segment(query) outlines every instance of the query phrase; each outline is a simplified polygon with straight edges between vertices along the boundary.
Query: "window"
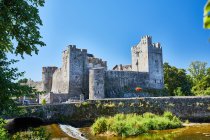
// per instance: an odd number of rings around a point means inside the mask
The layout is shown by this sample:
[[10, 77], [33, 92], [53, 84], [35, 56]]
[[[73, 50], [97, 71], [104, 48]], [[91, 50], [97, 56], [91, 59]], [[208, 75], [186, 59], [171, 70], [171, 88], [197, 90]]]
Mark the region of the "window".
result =
[[136, 55], [136, 57], [139, 57], [139, 52], [137, 52]]

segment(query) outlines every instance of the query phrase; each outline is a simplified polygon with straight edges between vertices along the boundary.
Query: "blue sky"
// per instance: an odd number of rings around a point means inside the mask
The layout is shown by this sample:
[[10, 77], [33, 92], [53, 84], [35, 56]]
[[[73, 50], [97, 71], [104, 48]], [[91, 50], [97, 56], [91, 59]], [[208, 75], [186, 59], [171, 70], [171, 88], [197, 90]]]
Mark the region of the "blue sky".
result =
[[[163, 61], [180, 68], [187, 68], [191, 62], [196, 60], [208, 62], [210, 65], [210, 42], [208, 41], [210, 37], [210, 30], [203, 30], [203, 8], [207, 0], [87, 0], [46, 0], [45, 7], [40, 8], [40, 15], [44, 24], [41, 28], [41, 34], [43, 37], [43, 41], [48, 45], [40, 49], [39, 55], [27, 56], [16, 65], [20, 71], [26, 71], [25, 77], [35, 80], [41, 80], [41, 68], [44, 66], [61, 66], [61, 52], [70, 44], [75, 44], [79, 48], [87, 48], [89, 53], [93, 53], [97, 57], [102, 58], [108, 62], [109, 70], [116, 64], [131, 64], [131, 59], [130, 48], [140, 41], [141, 36], [148, 35], [153, 36], [153, 41], [162, 43], [163, 50]], [[18, 57], [10, 56], [10, 58], [16, 58]]]

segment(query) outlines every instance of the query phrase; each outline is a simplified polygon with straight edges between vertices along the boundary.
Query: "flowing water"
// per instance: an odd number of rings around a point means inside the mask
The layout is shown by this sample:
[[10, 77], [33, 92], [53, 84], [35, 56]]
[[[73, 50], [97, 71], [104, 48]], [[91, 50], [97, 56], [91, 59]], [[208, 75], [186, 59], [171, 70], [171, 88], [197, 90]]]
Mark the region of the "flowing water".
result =
[[[196, 125], [188, 126], [182, 128], [167, 130], [156, 131], [152, 131], [146, 134], [135, 137], [130, 137], [126, 138], [111, 136], [96, 136], [92, 135], [90, 131], [90, 127], [86, 127], [78, 129], [76, 129], [70, 126], [68, 128], [68, 125], [65, 125], [65, 128], [61, 128], [64, 130], [66, 130], [70, 131], [70, 135], [74, 134], [79, 135], [75, 137], [81, 137], [82, 135], [82, 138], [76, 138], [83, 140], [83, 137], [85, 140], [85, 138], [91, 140], [125, 140], [210, 140], [210, 124], [194, 124]], [[75, 140], [75, 138], [73, 138], [65, 133], [61, 130], [60, 126], [56, 124], [52, 124], [52, 125], [45, 126], [50, 133], [51, 131], [51, 138], [55, 140]]]

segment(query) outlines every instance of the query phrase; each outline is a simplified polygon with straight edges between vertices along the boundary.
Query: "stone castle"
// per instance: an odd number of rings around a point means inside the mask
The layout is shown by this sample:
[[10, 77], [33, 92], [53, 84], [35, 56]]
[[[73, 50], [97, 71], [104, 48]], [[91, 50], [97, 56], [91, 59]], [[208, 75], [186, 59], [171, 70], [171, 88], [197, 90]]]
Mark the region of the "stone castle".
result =
[[68, 100], [78, 100], [82, 98], [87, 99], [96, 99], [109, 98], [124, 97], [120, 95], [124, 93], [124, 87], [134, 88], [138, 86], [142, 87], [144, 89], [161, 89], [164, 87], [163, 68], [162, 49], [160, 43], [152, 43], [152, 36], [144, 36], [137, 45], [131, 48], [132, 58], [132, 64], [123, 66], [124, 65], [117, 65], [111, 70], [107, 70], [107, 62], [95, 57], [91, 54], [87, 53], [87, 49], [79, 49], [74, 45], [69, 45], [66, 50], [63, 51], [62, 58], [62, 68], [54, 67], [42, 67], [42, 81], [38, 85], [42, 87], [41, 90], [47, 92], [47, 94], [40, 96], [41, 99], [46, 98], [48, 103], [64, 102]]

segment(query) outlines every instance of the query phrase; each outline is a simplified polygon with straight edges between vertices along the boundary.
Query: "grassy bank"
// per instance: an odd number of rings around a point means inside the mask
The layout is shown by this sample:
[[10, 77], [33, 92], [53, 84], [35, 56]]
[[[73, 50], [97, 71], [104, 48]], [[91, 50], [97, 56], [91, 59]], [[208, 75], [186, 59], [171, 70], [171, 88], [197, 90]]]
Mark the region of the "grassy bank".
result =
[[98, 118], [92, 126], [91, 129], [93, 134], [111, 134], [119, 136], [134, 136], [142, 134], [147, 132], [150, 130], [161, 130], [177, 128], [182, 127], [182, 123], [179, 118], [178, 118], [171, 113], [169, 112], [164, 112], [164, 114], [162, 115], [157, 115], [150, 113], [146, 113], [142, 115], [130, 114], [124, 115], [126, 114], [118, 114], [113, 117], [102, 117]]

